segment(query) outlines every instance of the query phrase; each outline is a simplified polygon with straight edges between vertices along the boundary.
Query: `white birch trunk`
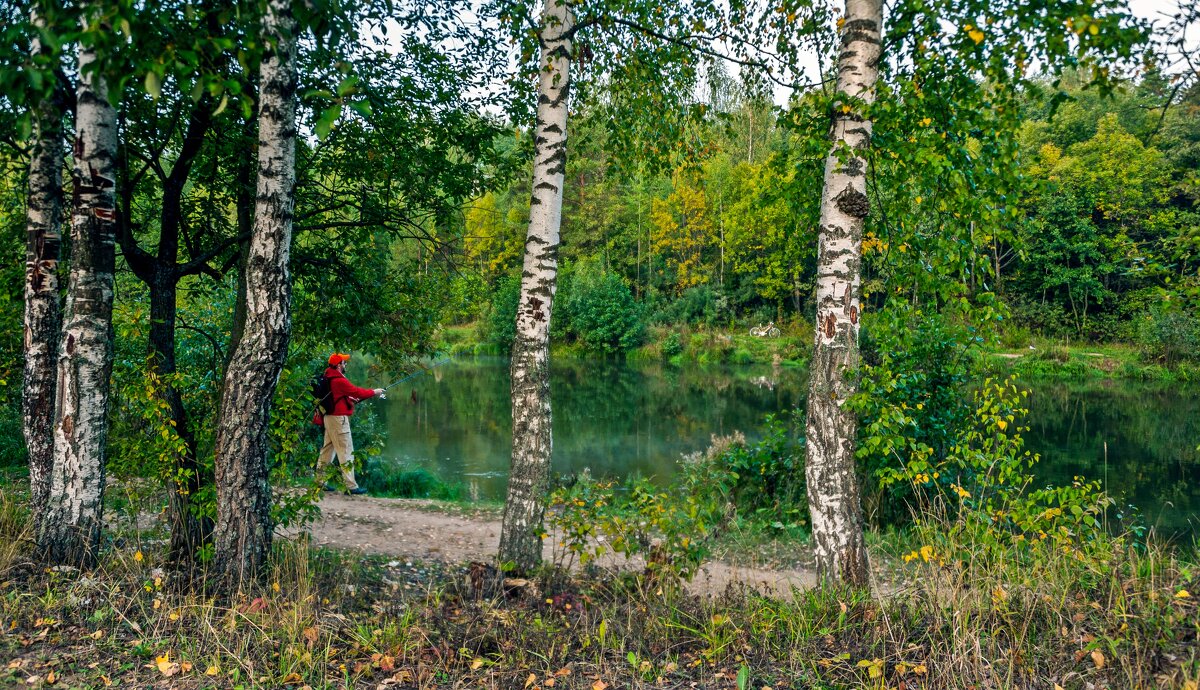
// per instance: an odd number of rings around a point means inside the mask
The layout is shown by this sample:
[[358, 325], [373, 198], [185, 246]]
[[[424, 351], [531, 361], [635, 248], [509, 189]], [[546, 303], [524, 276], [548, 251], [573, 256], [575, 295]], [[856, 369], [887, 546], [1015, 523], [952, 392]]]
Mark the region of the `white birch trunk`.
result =
[[108, 99], [105, 77], [92, 69], [98, 58], [93, 48], [81, 47], [79, 54], [71, 234], [71, 263], [61, 343], [59, 348], [54, 426], [54, 458], [49, 499], [38, 542], [44, 558], [49, 562], [86, 566], [94, 564], [99, 546], [105, 473], [106, 415], [112, 359], [112, 313], [116, 223], [115, 166], [118, 140], [116, 114]]
[[862, 523], [860, 493], [855, 472], [856, 417], [844, 404], [858, 390], [861, 240], [869, 206], [866, 190], [867, 151], [870, 145], [872, 124], [859, 107], [873, 102], [881, 50], [882, 0], [847, 0], [838, 63], [837, 91], [847, 97], [845, 102], [836, 102], [832, 110], [831, 151], [827, 159], [821, 203], [817, 273], [815, 348], [811, 368], [806, 431], [807, 456], [806, 475], [815, 554], [820, 577], [827, 583], [862, 587], [868, 585], [868, 568]]
[[263, 22], [263, 35], [268, 47], [260, 68], [260, 95], [257, 193], [252, 234], [245, 264], [245, 327], [226, 371], [215, 446], [215, 459], [218, 518], [214, 537], [216, 569], [230, 587], [240, 588], [256, 576], [270, 552], [272, 532], [268, 463], [270, 406], [286, 357], [290, 335], [290, 289], [288, 269], [294, 210], [297, 66], [296, 61], [296, 25], [290, 0], [270, 0]]
[[[32, 520], [35, 534], [40, 533], [50, 491], [51, 472], [53, 464], [53, 436], [57, 345], [60, 333], [60, 317], [58, 265], [61, 245], [62, 205], [63, 124], [64, 108], [57, 89], [34, 105], [34, 135], [30, 160], [26, 222], [27, 235], [24, 328], [24, 352], [25, 358], [22, 399], [23, 433], [29, 455]], [[32, 48], [34, 54], [42, 52], [41, 40], [35, 39]], [[34, 13], [33, 24], [44, 27], [44, 21]]]
[[544, 499], [549, 477], [552, 446], [549, 376], [549, 332], [556, 277], [567, 147], [567, 128], [572, 42], [570, 36], [575, 21], [573, 10], [566, 0], [545, 0], [541, 31], [541, 65], [535, 133], [535, 153], [531, 207], [511, 364], [511, 392], [513, 427], [511, 469], [503, 518], [499, 555], [501, 564], [512, 564], [518, 572], [526, 572], [541, 562]]

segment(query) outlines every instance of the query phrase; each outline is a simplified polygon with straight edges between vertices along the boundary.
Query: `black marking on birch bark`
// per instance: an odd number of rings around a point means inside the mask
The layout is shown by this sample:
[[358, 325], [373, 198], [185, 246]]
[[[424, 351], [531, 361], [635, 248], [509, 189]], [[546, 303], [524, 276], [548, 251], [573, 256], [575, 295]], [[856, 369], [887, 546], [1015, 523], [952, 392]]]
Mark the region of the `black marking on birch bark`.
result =
[[[848, 35], [852, 33], [865, 32], [869, 34], [878, 34], [879, 30], [877, 23], [869, 19], [854, 19], [848, 21], [843, 25], [844, 35]], [[878, 40], [873, 41], [878, 43]]]
[[552, 193], [557, 193], [559, 186], [547, 181], [543, 181], [538, 183], [535, 187], [535, 189], [540, 190], [546, 190]]
[[856, 156], [849, 159], [840, 171], [843, 175], [854, 177], [865, 176], [865, 159]]
[[543, 131], [558, 134], [562, 134], [563, 130], [560, 126], [554, 123], [546, 125], [543, 129]]
[[844, 213], [852, 217], [860, 219], [866, 218], [869, 212], [870, 204], [867, 196], [850, 185], [847, 185], [835, 198], [835, 202], [838, 208]]

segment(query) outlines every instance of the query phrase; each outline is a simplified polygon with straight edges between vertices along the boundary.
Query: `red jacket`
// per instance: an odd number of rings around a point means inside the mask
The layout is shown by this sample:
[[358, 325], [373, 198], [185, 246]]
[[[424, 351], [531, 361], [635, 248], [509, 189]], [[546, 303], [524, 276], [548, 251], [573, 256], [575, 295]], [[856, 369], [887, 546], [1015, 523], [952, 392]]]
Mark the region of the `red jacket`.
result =
[[[354, 385], [341, 373], [335, 368], [331, 367], [326, 369], [324, 376], [329, 380], [331, 396], [333, 401], [332, 409], [327, 416], [349, 416], [353, 415], [355, 403], [375, 396], [374, 389], [361, 388]], [[319, 423], [318, 419], [322, 416], [322, 409], [318, 409], [314, 419], [314, 423]]]

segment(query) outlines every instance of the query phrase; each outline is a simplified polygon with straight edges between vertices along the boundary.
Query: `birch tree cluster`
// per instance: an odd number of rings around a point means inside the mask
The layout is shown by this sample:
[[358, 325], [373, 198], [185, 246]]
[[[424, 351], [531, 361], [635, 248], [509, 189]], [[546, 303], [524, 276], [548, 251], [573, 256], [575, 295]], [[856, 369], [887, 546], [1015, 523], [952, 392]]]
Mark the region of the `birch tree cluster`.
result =
[[[23, 342], [8, 342], [2, 378], [10, 409], [21, 409], [23, 440], [4, 439], [6, 454], [27, 456], [39, 552], [48, 563], [91, 566], [104, 548], [104, 496], [110, 477], [130, 487], [152, 483], [169, 527], [172, 559], [209, 564], [234, 587], [256, 576], [267, 560], [276, 524], [309, 515], [320, 489], [283, 490], [303, 472], [304, 379], [326, 351], [355, 349], [389, 368], [430, 350], [441, 322], [477, 318], [500, 291], [511, 298], [512, 466], [498, 561], [506, 570], [531, 571], [540, 563], [551, 453], [550, 342], [556, 328], [608, 355], [636, 347], [644, 315], [738, 326], [773, 318], [812, 326], [806, 474], [818, 569], [825, 581], [865, 585], [867, 570], [856, 463], [859, 334], [864, 314], [900, 304], [991, 306], [1000, 294], [1027, 323], [1069, 315], [1068, 328], [1085, 336], [1122, 319], [1118, 296], [1194, 295], [1200, 287], [1196, 224], [1197, 83], [1186, 40], [1155, 45], [1122, 0], [1008, 2], [919, 0], [829, 3], [602, 0], [379, 2], [353, 3], [22, 0], [4, 5], [0, 104], [6, 253], [26, 237], [24, 279], [9, 271], [5, 323], [23, 315]], [[578, 265], [578, 291], [560, 298], [560, 267]], [[1190, 27], [1183, 14], [1168, 32]]]

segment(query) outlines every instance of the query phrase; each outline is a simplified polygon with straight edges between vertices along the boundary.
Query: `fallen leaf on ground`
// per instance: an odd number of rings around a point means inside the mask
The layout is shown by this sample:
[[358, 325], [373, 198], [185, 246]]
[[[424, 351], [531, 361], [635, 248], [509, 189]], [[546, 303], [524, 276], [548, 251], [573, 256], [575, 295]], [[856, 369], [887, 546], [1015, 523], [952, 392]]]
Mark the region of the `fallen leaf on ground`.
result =
[[181, 667], [178, 663], [170, 662], [169, 653], [162, 656], [156, 657], [156, 665], [158, 669], [164, 676], [169, 677], [176, 675], [181, 671]]
[[1101, 669], [1104, 668], [1106, 659], [1103, 653], [1098, 650], [1093, 650], [1091, 653], [1091, 657], [1097, 669]]

